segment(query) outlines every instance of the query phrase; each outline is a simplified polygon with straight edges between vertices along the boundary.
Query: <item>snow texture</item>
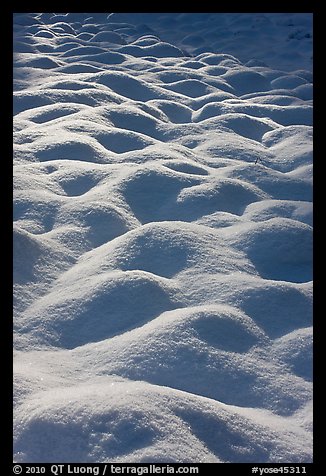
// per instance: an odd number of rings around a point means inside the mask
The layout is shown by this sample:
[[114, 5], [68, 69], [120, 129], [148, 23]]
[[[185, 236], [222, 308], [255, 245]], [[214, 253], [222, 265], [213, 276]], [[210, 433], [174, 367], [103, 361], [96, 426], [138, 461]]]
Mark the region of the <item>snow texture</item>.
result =
[[14, 324], [15, 328], [14, 373], [15, 384], [14, 457], [15, 462], [312, 462], [312, 76], [311, 71], [312, 15], [295, 13], [183, 14], [155, 13], [16, 13], [14, 19]]

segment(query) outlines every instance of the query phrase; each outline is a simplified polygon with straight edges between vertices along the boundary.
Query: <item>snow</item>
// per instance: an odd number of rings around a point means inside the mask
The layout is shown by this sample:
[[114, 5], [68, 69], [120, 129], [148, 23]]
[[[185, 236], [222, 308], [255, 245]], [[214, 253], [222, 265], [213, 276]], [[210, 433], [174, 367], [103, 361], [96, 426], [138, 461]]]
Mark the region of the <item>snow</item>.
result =
[[238, 463], [242, 462], [307, 463], [312, 459], [312, 13], [15, 13], [14, 26], [14, 461], [21, 462]]

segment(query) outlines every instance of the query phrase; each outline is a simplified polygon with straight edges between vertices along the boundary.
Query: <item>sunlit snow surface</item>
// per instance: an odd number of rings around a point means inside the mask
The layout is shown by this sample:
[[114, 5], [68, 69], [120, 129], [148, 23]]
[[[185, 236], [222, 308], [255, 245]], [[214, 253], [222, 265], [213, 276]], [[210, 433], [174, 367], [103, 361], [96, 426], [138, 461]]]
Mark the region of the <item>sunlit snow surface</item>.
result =
[[311, 462], [312, 334], [312, 129], [311, 14], [25, 14], [14, 15], [14, 206], [15, 462]]

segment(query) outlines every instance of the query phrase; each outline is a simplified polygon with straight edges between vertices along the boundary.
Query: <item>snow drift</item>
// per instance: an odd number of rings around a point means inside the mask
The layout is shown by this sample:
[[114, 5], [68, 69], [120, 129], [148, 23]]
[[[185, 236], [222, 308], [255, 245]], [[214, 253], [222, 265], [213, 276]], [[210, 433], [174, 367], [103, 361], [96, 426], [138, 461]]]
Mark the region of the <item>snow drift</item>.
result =
[[14, 459], [18, 462], [308, 462], [312, 461], [312, 321], [312, 118], [311, 15], [305, 14], [169, 14], [16, 13], [14, 19], [14, 324], [15, 328], [14, 373], [15, 384]]

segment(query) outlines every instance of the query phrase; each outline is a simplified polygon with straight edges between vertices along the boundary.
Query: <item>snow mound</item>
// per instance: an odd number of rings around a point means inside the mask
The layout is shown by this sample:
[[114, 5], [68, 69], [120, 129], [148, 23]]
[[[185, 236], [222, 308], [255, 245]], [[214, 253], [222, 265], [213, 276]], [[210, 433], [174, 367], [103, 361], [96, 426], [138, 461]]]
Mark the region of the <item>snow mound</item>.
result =
[[[290, 429], [285, 430], [279, 418], [261, 410], [250, 410], [247, 415], [240, 407], [229, 407], [214, 401], [179, 391], [114, 377], [105, 377], [103, 381], [93, 380], [88, 384], [80, 384], [76, 386], [67, 386], [64, 391], [53, 393], [52, 389], [35, 395], [35, 399], [30, 399], [27, 411], [19, 426], [20, 430], [16, 442], [16, 461], [37, 462], [56, 461], [69, 462], [73, 460], [96, 462], [106, 460], [123, 462], [138, 461], [142, 463], [162, 461], [162, 446], [164, 446], [164, 461], [168, 463], [177, 462], [210, 462], [233, 461], [240, 451], [244, 462], [264, 462], [271, 454], [285, 463], [289, 457], [299, 462], [307, 453], [304, 447], [305, 441], [305, 431], [299, 428], [291, 418], [289, 422]], [[277, 430], [280, 438], [274, 438]], [[259, 440], [256, 434], [259, 428]], [[25, 441], [30, 441], [27, 447]], [[52, 444], [46, 444], [50, 440]]]
[[236, 247], [246, 252], [261, 276], [268, 279], [296, 282], [309, 282], [312, 278], [312, 231], [310, 226], [296, 221], [283, 218], [272, 218], [272, 219], [249, 226], [249, 230], [244, 229], [237, 233], [234, 242], [231, 238]]
[[312, 461], [312, 134], [311, 15], [298, 13], [224, 14], [200, 13], [18, 13], [14, 15], [14, 314], [15, 372], [14, 459], [18, 462], [153, 462], [172, 463], [209, 462], [302, 463]]

